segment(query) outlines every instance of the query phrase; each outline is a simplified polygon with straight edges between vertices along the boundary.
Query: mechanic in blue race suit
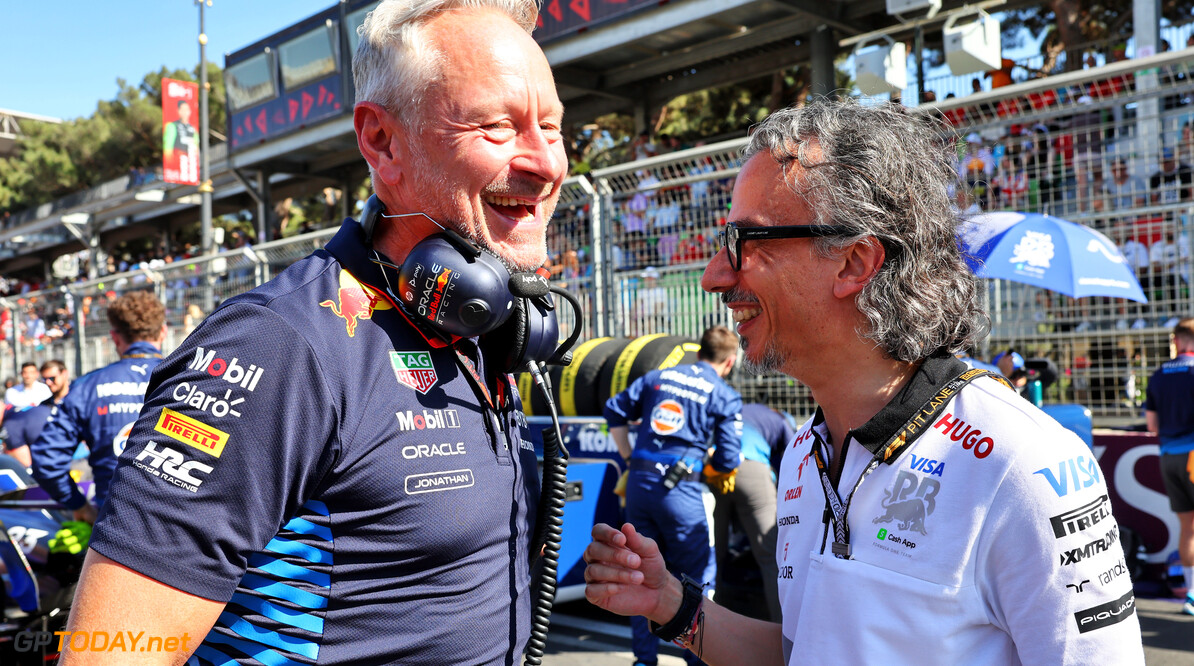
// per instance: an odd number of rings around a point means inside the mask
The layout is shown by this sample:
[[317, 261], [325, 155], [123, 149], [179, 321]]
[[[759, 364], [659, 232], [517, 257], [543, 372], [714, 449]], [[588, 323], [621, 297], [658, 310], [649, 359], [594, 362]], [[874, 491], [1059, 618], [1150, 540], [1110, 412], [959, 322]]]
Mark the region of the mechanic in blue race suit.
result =
[[[489, 260], [523, 272], [543, 265], [546, 258], [546, 232], [568, 169], [561, 126], [563, 111], [546, 57], [530, 35], [537, 18], [536, 2], [384, 0], [365, 18], [353, 64], [357, 96], [354, 117], [359, 149], [373, 171], [372, 237], [356, 220], [347, 220], [325, 247], [296, 262], [264, 285], [223, 302], [156, 371], [90, 544], [68, 631], [113, 631], [112, 609], [120, 609], [120, 625], [153, 636], [190, 637], [182, 653], [138, 654], [138, 663], [247, 664], [365, 665], [520, 664], [532, 630], [532, 552], [540, 485], [536, 456], [504, 349], [485, 336], [459, 337], [445, 326], [431, 327], [420, 311], [506, 306], [509, 301], [457, 304], [471, 263], [457, 250], [455, 267], [419, 262], [429, 247], [444, 247], [445, 227], [490, 251]], [[64, 663], [128, 663], [124, 653], [66, 652]]]
[[25, 469], [32, 468], [31, 446], [36, 440], [52, 415], [56, 406], [61, 404], [69, 392], [70, 384], [70, 375], [64, 363], [58, 359], [44, 362], [40, 369], [42, 380], [52, 392], [51, 396], [38, 405], [24, 409], [13, 410], [8, 413], [0, 430], [4, 440], [5, 452], [20, 462]]
[[[115, 469], [133, 423], [140, 412], [151, 373], [162, 360], [161, 345], [166, 332], [165, 308], [151, 292], [132, 291], [111, 302], [107, 310], [112, 339], [120, 358], [117, 362], [82, 376], [74, 382], [68, 395], [57, 408], [31, 449], [34, 476], [42, 488], [55, 500], [73, 512], [76, 520], [94, 524], [98, 510], [106, 500]], [[81, 441], [88, 446], [95, 493], [90, 503], [69, 475], [72, 458]]]
[[[623, 458], [628, 458], [629, 476], [626, 488], [626, 519], [659, 543], [670, 572], [687, 576], [703, 586], [715, 583], [716, 567], [699, 477], [708, 446], [715, 446], [711, 461], [713, 481], [731, 488], [740, 463], [740, 442], [742, 434], [741, 397], [722, 380], [728, 376], [737, 359], [738, 337], [724, 325], [707, 328], [701, 338], [698, 363], [652, 371], [635, 380], [627, 389], [607, 400], [603, 414]], [[631, 617], [635, 663], [651, 666], [657, 663], [658, 642], [643, 616]], [[628, 440], [628, 422], [639, 420], [633, 451]], [[688, 651], [684, 658], [691, 664], [703, 663]]]
[[1172, 338], [1176, 354], [1175, 358], [1165, 361], [1153, 374], [1148, 384], [1145, 407], [1148, 432], [1158, 434], [1160, 442], [1160, 466], [1162, 478], [1172, 509], [1176, 514], [1179, 525], [1179, 553], [1184, 581], [1188, 592], [1181, 613], [1194, 616], [1194, 318], [1183, 318], [1173, 327]]

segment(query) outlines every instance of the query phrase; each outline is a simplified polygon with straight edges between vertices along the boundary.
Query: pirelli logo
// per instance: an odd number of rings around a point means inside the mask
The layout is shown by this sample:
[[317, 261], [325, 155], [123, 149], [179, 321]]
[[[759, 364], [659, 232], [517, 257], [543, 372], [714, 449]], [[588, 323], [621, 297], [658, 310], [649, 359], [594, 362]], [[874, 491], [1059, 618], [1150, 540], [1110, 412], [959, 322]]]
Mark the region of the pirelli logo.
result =
[[230, 436], [225, 432], [182, 414], [168, 408], [164, 408], [155, 427], [155, 430], [178, 441], [218, 458], [221, 454]]

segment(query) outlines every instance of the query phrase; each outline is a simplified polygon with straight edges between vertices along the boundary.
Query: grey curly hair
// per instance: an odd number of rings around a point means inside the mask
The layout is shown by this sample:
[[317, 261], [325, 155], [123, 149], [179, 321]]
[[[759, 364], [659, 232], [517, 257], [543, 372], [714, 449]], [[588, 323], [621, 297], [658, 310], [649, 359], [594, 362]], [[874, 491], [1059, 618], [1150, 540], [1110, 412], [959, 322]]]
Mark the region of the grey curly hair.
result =
[[882, 267], [858, 295], [855, 303], [870, 325], [858, 334], [874, 341], [893, 359], [912, 363], [942, 352], [956, 353], [976, 345], [986, 334], [990, 320], [980, 302], [980, 282], [964, 262], [957, 235], [961, 217], [951, 200], [952, 187], [957, 184], [954, 130], [927, 114], [913, 112], [895, 103], [866, 107], [853, 100], [837, 101], [818, 97], [801, 107], [776, 111], [754, 129], [743, 159], [765, 151], [782, 166], [788, 186], [813, 210], [817, 223], [844, 225], [857, 235], [815, 239], [816, 250], [826, 257], [851, 244], [873, 238], [883, 245], [886, 257]]

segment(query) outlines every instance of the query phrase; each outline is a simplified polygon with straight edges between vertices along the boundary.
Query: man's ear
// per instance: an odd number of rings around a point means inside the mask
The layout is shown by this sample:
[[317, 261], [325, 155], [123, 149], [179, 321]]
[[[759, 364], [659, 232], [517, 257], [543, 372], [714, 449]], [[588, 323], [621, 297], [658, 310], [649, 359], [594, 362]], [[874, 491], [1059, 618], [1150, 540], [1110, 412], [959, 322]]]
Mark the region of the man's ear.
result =
[[834, 296], [838, 298], [850, 298], [860, 292], [878, 272], [885, 259], [885, 249], [875, 237], [869, 237], [852, 245], [844, 250], [841, 256], [842, 263], [834, 280]]
[[376, 173], [378, 178], [388, 184], [394, 185], [402, 178], [403, 152], [405, 141], [402, 125], [386, 110], [374, 102], [358, 102], [354, 108], [354, 126], [360, 152]]

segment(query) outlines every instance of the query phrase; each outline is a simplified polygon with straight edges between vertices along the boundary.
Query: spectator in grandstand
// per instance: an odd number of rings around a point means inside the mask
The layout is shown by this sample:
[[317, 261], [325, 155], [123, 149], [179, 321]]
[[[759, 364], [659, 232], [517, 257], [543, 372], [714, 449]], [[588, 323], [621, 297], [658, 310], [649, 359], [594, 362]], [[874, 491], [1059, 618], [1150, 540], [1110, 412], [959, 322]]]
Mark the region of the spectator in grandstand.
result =
[[[975, 345], [988, 330], [979, 281], [965, 265], [957, 240], [960, 221], [947, 196], [955, 155], [941, 139], [943, 128], [929, 117], [892, 104], [867, 106], [848, 101], [816, 101], [770, 114], [750, 135], [721, 252], [710, 261], [701, 283], [730, 309], [743, 343], [744, 366], [757, 372], [782, 372], [808, 386], [818, 407], [785, 452], [777, 485], [779, 592], [783, 620], [778, 624], [748, 619], [704, 598], [700, 582], [677, 580], [667, 569], [657, 543], [639, 533], [634, 519], [619, 527], [597, 524], [585, 553], [586, 598], [607, 611], [650, 619], [659, 638], [676, 641], [713, 664], [924, 662], [951, 664], [981, 660], [993, 663], [1144, 663], [1130, 576], [1119, 576], [1075, 594], [1072, 583], [1095, 579], [1123, 556], [1103, 479], [1087, 445], [990, 375], [974, 375], [952, 354]], [[1074, 464], [1088, 470], [1081, 490], [1061, 479]], [[1084, 543], [1099, 542], [1098, 557], [1082, 557]], [[666, 410], [657, 423], [666, 428], [676, 420]]]
[[37, 364], [32, 362], [24, 362], [21, 367], [20, 373], [21, 383], [15, 385], [5, 391], [5, 402], [7, 406], [19, 409], [35, 406], [52, 397], [53, 390], [41, 380]]
[[50, 360], [42, 364], [40, 371], [42, 379], [52, 392], [51, 397], [37, 405], [19, 410], [15, 410], [4, 419], [4, 429], [8, 434], [8, 439], [4, 442], [5, 452], [18, 460], [26, 469], [33, 466], [30, 447], [38, 438], [48, 421], [53, 416], [55, 408], [63, 402], [70, 389], [70, 376], [65, 364], [59, 360]]
[[1069, 127], [1073, 140], [1073, 156], [1072, 160], [1081, 209], [1086, 209], [1092, 193], [1099, 191], [1091, 188], [1092, 172], [1096, 170], [1101, 173], [1101, 167], [1103, 148], [1103, 132], [1101, 111], [1090, 108], [1093, 100], [1088, 96], [1081, 96], [1078, 101], [1078, 109], [1070, 119]]
[[1006, 58], [1002, 58], [1000, 69], [987, 71], [983, 76], [991, 79], [991, 90], [1013, 84], [1012, 73], [1013, 69], [1017, 66], [1015, 62]]
[[1161, 150], [1161, 169], [1152, 175], [1149, 184], [1151, 192], [1151, 200], [1153, 204], [1163, 204], [1190, 201], [1194, 193], [1191, 188], [1194, 183], [1194, 172], [1188, 164], [1177, 160], [1173, 147], [1166, 147]]
[[[1150, 284], [1149, 270], [1150, 262], [1148, 247], [1136, 237], [1134, 225], [1125, 222], [1116, 227], [1116, 239], [1121, 253], [1124, 257], [1126, 265], [1132, 268], [1143, 290], [1147, 294]], [[1121, 299], [1119, 309], [1120, 318], [1116, 323], [1116, 329], [1122, 329], [1127, 328], [1125, 316], [1125, 304]], [[1145, 320], [1138, 316], [1130, 328], [1139, 329], [1146, 327]]]
[[647, 266], [640, 275], [641, 281], [635, 297], [631, 326], [638, 336], [665, 332], [670, 328], [669, 313], [669, 303], [668, 296], [664, 288], [659, 284], [660, 274], [658, 269], [653, 266]]
[[1189, 164], [1194, 162], [1194, 121], [1188, 121], [1181, 127], [1181, 133], [1177, 148], [1177, 158], [1179, 162], [1183, 162]]
[[966, 137], [965, 151], [958, 163], [958, 172], [960, 177], [969, 187], [983, 209], [987, 209], [990, 204], [988, 195], [990, 186], [989, 181], [994, 171], [995, 163], [992, 153], [985, 145], [980, 135], [975, 132], [971, 132]]
[[[1184, 264], [1188, 264], [1189, 252], [1188, 245], [1179, 248], [1172, 228], [1167, 228], [1163, 239], [1152, 243], [1148, 250], [1152, 276], [1152, 289], [1149, 295], [1157, 312], [1174, 312], [1174, 308], [1179, 307], [1176, 302], [1177, 294], [1179, 260]], [[1166, 321], [1162, 325], [1171, 329], [1176, 321]]]
[[641, 170], [637, 173], [638, 181], [636, 190], [626, 203], [626, 214], [623, 219], [623, 228], [627, 237], [644, 235], [649, 229], [651, 225], [651, 217], [654, 212], [655, 200], [660, 182], [650, 171]]
[[634, 160], [640, 160], [657, 155], [658, 151], [656, 144], [650, 140], [650, 134], [648, 130], [642, 130], [634, 139], [631, 143], [631, 148]]
[[1111, 179], [1103, 183], [1102, 191], [1105, 200], [1096, 202], [1096, 211], [1105, 208], [1110, 212], [1128, 211], [1136, 207], [1141, 207], [1145, 205], [1148, 197], [1148, 189], [1143, 179], [1139, 177], [1131, 175], [1126, 157], [1115, 157], [1111, 164]]
[[1019, 156], [1006, 154], [1000, 159], [1000, 167], [991, 183], [995, 197], [995, 203], [993, 208], [998, 209], [1022, 211], [1026, 209], [1028, 189], [1028, 179], [1026, 170], [1022, 166]]
[[[546, 57], [532, 37], [539, 5], [531, 0], [381, 0], [364, 19], [352, 63], [355, 87], [354, 130], [376, 197], [364, 221], [346, 220], [326, 245], [257, 288], [228, 300], [210, 314], [158, 370], [94, 534], [70, 620], [72, 632], [110, 628], [115, 607], [122, 623], [154, 635], [196, 637], [196, 661], [349, 664], [520, 664], [532, 630], [532, 566], [541, 551], [534, 542], [539, 475], [510, 368], [515, 341], [529, 334], [510, 318], [510, 328], [477, 337], [499, 323], [511, 296], [487, 291], [503, 264], [520, 273], [543, 265], [548, 227], [567, 174], [561, 104]], [[440, 293], [432, 312], [406, 300], [399, 265], [426, 273], [439, 259], [455, 276], [438, 271]], [[160, 663], [182, 663], [186, 655], [160, 654]]]
[[1180, 561], [1185, 585], [1188, 591], [1181, 612], [1188, 615], [1194, 615], [1194, 476], [1191, 472], [1194, 461], [1194, 395], [1194, 318], [1184, 318], [1174, 324], [1172, 332], [1172, 342], [1175, 358], [1164, 362], [1154, 373], [1148, 383], [1145, 411], [1147, 430], [1160, 438], [1160, 466], [1162, 479], [1170, 502], [1170, 508], [1176, 513], [1179, 526], [1178, 542]]
[[[54, 499], [73, 512], [75, 519], [92, 523], [107, 497], [118, 459], [141, 408], [151, 371], [162, 361], [161, 346], [166, 331], [165, 308], [151, 292], [132, 291], [112, 302], [107, 309], [111, 339], [120, 357], [116, 362], [78, 378], [32, 447], [33, 473], [39, 484]], [[69, 475], [71, 459], [80, 441], [87, 444], [90, 452], [88, 460], [94, 477], [94, 499], [89, 502]]]

